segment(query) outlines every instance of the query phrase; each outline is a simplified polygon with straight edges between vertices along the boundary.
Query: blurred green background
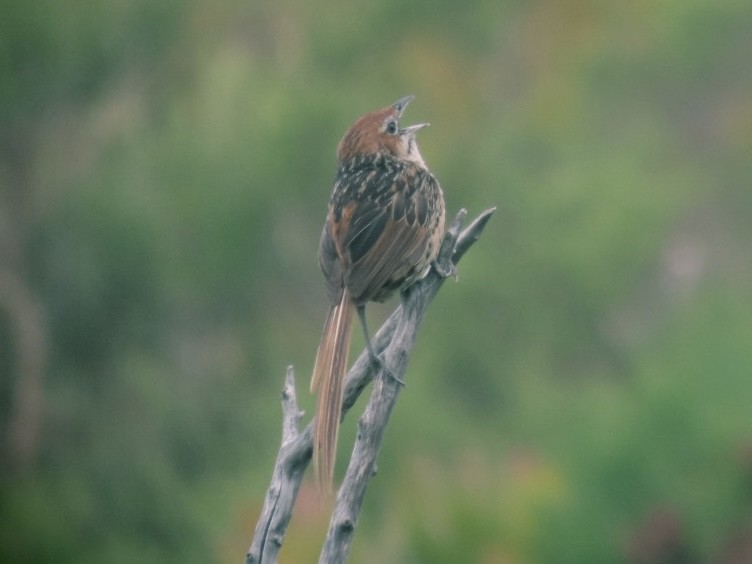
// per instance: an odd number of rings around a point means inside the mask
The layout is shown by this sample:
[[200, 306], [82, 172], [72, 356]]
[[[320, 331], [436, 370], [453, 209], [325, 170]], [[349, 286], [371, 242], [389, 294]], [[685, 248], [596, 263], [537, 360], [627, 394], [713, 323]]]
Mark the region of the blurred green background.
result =
[[[752, 561], [752, 4], [747, 0], [382, 1], [170, 0], [3, 0], [0, 33], [0, 424], [0, 560], [7, 562], [241, 562], [244, 557], [271, 473], [281, 431], [279, 396], [286, 365], [294, 364], [307, 423], [313, 403], [306, 387], [327, 305], [315, 254], [333, 177], [335, 144], [358, 115], [415, 93], [405, 121], [433, 123], [421, 136], [422, 154], [444, 186], [450, 217], [462, 206], [473, 215], [494, 204], [499, 207], [483, 237], [459, 266], [459, 283], [445, 285], [427, 316], [365, 505], [352, 552], [352, 562], [480, 563]], [[307, 480], [282, 551], [282, 562], [314, 562], [328, 522]], [[344, 424], [339, 471], [348, 455], [362, 400]], [[372, 326], [385, 318], [390, 307], [373, 307]]]

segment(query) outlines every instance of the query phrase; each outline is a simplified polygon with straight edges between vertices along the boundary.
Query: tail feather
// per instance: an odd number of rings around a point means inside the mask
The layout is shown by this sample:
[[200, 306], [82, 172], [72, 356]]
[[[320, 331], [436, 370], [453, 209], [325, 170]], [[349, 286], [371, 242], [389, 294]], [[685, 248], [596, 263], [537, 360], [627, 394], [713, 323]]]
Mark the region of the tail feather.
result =
[[318, 394], [316, 423], [315, 423], [313, 459], [317, 485], [320, 492], [330, 493], [333, 480], [334, 464], [342, 403], [342, 387], [348, 360], [352, 323], [352, 306], [348, 291], [344, 290], [340, 303], [331, 307], [324, 328], [318, 350], [311, 385], [311, 391]]

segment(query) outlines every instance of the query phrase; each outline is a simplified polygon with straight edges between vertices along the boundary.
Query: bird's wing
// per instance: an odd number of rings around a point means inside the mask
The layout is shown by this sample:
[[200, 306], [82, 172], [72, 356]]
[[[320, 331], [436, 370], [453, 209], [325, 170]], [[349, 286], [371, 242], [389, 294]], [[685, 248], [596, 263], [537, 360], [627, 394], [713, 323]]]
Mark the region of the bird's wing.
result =
[[342, 254], [340, 246], [335, 238], [333, 231], [334, 224], [331, 219], [331, 208], [325, 223], [320, 240], [318, 258], [320, 267], [325, 279], [328, 294], [332, 305], [339, 303], [344, 289], [344, 283]]
[[433, 187], [419, 185], [426, 182], [437, 182], [429, 173], [403, 174], [392, 177], [388, 175], [371, 175], [373, 186], [366, 185], [362, 190], [361, 197], [354, 203], [348, 228], [342, 239], [342, 247], [348, 263], [346, 284], [356, 302], [379, 298], [398, 288], [401, 280], [412, 273], [421, 261], [430, 237], [428, 221], [432, 204], [429, 200], [434, 193]]

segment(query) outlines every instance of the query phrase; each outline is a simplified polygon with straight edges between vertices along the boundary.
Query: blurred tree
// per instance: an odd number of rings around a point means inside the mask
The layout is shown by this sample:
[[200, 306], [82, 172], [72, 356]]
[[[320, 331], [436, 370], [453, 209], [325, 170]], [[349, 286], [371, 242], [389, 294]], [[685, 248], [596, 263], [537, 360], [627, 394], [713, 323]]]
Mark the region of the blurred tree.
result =
[[[326, 301], [314, 254], [332, 179], [334, 147], [353, 116], [404, 94], [418, 95], [408, 119], [434, 123], [421, 140], [424, 155], [445, 189], [449, 212], [499, 204], [498, 216], [475, 253], [462, 265], [459, 285], [446, 288], [428, 319], [410, 366], [410, 386], [394, 416], [394, 426], [412, 432], [389, 434], [353, 549], [353, 560], [452, 561], [461, 553], [492, 561], [610, 561], [622, 557], [628, 539], [655, 507], [671, 507], [681, 523], [685, 549], [702, 560], [722, 553], [751, 517], [746, 473], [735, 454], [750, 442], [752, 262], [747, 259], [752, 237], [752, 72], [752, 7], [747, 0], [604, 3], [587, 0], [440, 2], [187, 2], [3, 1], [0, 22], [0, 373], [0, 461], [0, 559], [7, 561], [235, 561], [243, 553], [276, 450], [279, 417], [277, 395], [288, 362], [302, 375], [310, 370]], [[295, 516], [282, 559], [311, 561], [324, 527], [312, 501]], [[349, 420], [343, 428], [343, 452], [355, 426]]]

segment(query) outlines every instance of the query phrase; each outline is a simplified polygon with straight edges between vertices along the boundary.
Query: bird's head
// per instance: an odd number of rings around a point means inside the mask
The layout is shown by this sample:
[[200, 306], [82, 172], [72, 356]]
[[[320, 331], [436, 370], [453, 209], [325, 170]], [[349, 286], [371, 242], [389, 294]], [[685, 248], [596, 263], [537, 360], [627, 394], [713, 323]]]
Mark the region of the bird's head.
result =
[[379, 110], [368, 113], [359, 118], [346, 132], [339, 144], [337, 152], [338, 161], [341, 163], [358, 156], [373, 154], [388, 154], [397, 159], [413, 162], [424, 169], [426, 165], [419, 151], [416, 138], [416, 132], [430, 124], [424, 123], [402, 128], [400, 124], [400, 119], [407, 105], [415, 98], [411, 95], [402, 98], [390, 106]]

